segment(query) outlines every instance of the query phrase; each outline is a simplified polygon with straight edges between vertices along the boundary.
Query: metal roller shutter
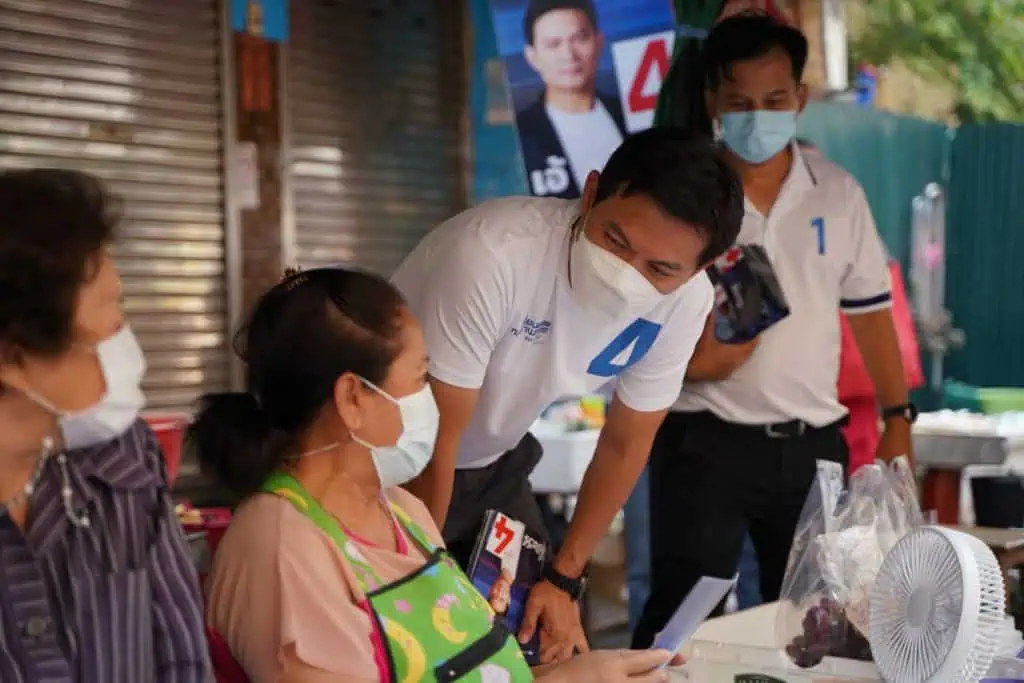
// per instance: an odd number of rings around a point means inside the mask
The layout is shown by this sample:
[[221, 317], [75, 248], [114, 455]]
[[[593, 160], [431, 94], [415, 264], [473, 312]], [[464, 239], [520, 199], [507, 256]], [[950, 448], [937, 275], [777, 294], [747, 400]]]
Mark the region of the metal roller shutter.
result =
[[0, 0], [0, 165], [6, 168], [43, 166], [76, 168], [98, 174], [123, 201], [123, 221], [116, 251], [126, 291], [126, 308], [150, 364], [145, 386], [150, 410], [189, 408], [199, 392], [227, 388], [228, 368], [225, 340], [226, 315], [220, 81], [220, 15], [217, 0], [60, 0]]
[[290, 125], [289, 181], [293, 192], [295, 256], [303, 267], [342, 263], [355, 264], [388, 275], [428, 230], [463, 207], [465, 183], [460, 174], [461, 116], [464, 106], [461, 3], [450, 0], [309, 0], [293, 3], [287, 84]]

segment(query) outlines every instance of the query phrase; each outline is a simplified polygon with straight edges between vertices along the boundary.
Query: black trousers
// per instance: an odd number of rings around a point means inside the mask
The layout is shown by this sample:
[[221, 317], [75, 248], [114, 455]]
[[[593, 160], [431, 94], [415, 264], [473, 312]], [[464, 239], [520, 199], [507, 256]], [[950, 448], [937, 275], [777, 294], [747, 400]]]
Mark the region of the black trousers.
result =
[[534, 436], [528, 433], [517, 445], [489, 466], [475, 469], [458, 469], [455, 473], [451, 503], [442, 534], [449, 552], [464, 571], [473, 553], [486, 511], [493, 509], [523, 523], [531, 536], [551, 547], [550, 538], [541, 508], [533, 494], [528, 477], [543, 455], [542, 446]]
[[[842, 422], [816, 429], [791, 422], [776, 429], [727, 423], [708, 413], [670, 413], [657, 434], [650, 457], [651, 591], [633, 638], [633, 648], [647, 648], [701, 576], [729, 578], [735, 575], [744, 538], [749, 531], [758, 558], [762, 596], [766, 602], [778, 599], [795, 529], [805, 499], [816, 474], [816, 459], [833, 460], [848, 466], [848, 449], [840, 430]], [[715, 615], [721, 614], [724, 604], [717, 607]]]

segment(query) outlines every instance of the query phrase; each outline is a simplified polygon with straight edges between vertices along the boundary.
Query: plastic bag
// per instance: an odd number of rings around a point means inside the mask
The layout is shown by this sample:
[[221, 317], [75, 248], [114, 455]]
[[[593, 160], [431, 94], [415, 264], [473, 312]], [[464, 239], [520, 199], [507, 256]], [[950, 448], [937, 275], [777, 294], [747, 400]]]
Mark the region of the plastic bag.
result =
[[889, 466], [878, 463], [864, 466], [851, 477], [844, 489], [842, 467], [836, 462], [819, 461], [817, 478], [808, 495], [798, 523], [781, 590], [779, 614], [776, 629], [780, 644], [792, 661], [800, 667], [815, 667], [826, 655], [870, 661], [871, 655], [867, 639], [869, 598], [878, 572], [886, 555], [896, 542], [912, 529], [924, 523], [917, 498], [915, 479], [906, 458], [898, 458]]

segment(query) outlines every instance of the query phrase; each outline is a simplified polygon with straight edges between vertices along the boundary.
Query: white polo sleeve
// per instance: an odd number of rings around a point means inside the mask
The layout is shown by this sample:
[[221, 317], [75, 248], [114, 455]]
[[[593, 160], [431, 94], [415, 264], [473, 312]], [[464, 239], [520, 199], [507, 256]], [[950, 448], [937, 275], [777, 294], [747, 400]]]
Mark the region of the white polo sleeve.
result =
[[862, 188], [851, 177], [849, 181], [851, 186], [847, 194], [850, 209], [849, 242], [850, 250], [848, 266], [842, 280], [840, 305], [843, 312], [852, 315], [867, 313], [888, 308], [892, 303], [890, 275], [885, 248], [880, 238], [867, 200]]
[[[510, 269], [474, 231], [445, 224], [436, 229], [446, 231], [445, 239], [431, 240], [431, 235], [407, 258], [392, 277], [392, 282], [404, 295], [413, 314], [421, 325], [429, 355], [429, 373], [438, 380], [460, 388], [477, 389], [482, 385], [491, 355], [506, 326], [507, 311], [513, 289]], [[468, 217], [464, 214], [449, 221], [465, 221]]]
[[634, 410], [642, 412], [654, 412], [670, 408], [679, 397], [686, 370], [713, 305], [714, 290], [706, 275], [702, 273], [684, 286], [681, 299], [665, 321], [652, 347], [644, 357], [619, 375], [615, 393], [624, 404]]

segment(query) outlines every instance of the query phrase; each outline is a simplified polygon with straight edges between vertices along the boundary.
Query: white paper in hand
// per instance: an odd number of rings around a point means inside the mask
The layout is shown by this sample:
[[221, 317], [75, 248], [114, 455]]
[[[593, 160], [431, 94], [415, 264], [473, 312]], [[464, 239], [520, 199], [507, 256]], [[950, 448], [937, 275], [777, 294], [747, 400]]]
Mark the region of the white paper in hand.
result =
[[737, 578], [723, 579], [705, 576], [701, 578], [684, 599], [664, 628], [655, 638], [653, 649], [661, 649], [674, 653], [678, 652], [712, 611], [729, 593], [736, 584]]

